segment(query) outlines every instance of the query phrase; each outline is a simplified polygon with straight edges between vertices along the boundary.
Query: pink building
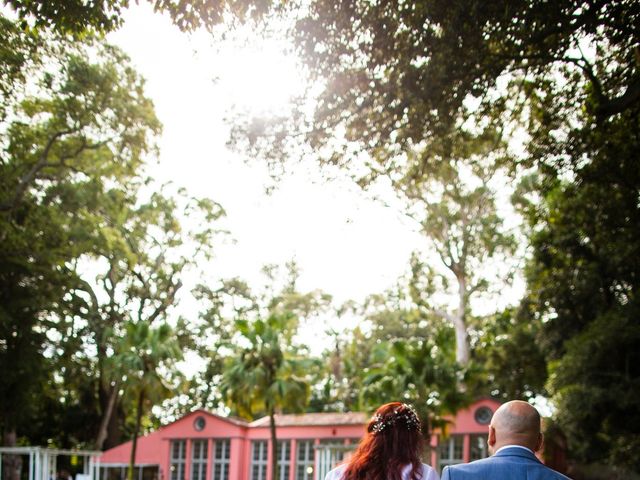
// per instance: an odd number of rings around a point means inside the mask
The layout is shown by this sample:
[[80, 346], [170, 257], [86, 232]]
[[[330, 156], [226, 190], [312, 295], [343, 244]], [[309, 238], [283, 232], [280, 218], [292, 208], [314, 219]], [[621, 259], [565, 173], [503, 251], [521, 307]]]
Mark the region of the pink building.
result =
[[444, 432], [437, 430], [433, 433], [431, 440], [431, 465], [436, 466], [440, 472], [444, 466], [476, 460], [489, 456], [487, 443], [488, 427], [494, 411], [502, 404], [498, 401], [488, 398], [479, 400], [467, 408], [459, 411], [455, 416], [447, 418], [450, 422]]
[[[265, 417], [250, 423], [236, 419], [222, 417], [203, 410], [197, 410], [147, 436], [139, 438], [136, 459], [136, 480], [321, 480], [329, 469], [342, 461], [346, 453], [352, 450], [362, 437], [368, 418], [364, 413], [314, 413], [295, 415], [276, 415], [278, 446], [276, 479], [271, 478], [270, 466], [273, 459], [270, 445], [269, 418]], [[452, 421], [447, 438], [437, 431], [432, 437], [431, 463], [440, 469], [445, 465], [487, 456], [486, 435], [488, 422], [499, 403], [493, 400], [480, 400], [467, 409], [460, 412]], [[125, 480], [132, 442], [127, 442], [103, 453], [100, 459], [102, 480]]]

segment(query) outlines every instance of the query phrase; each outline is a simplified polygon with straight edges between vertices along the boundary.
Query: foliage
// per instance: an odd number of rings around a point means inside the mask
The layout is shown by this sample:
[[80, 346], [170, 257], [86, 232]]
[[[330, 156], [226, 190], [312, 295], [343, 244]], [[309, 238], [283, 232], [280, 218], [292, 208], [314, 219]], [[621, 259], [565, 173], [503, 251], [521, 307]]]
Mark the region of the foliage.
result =
[[[235, 322], [238, 335], [237, 342], [228, 346], [232, 352], [225, 362], [225, 369], [220, 386], [223, 396], [238, 414], [245, 418], [250, 419], [261, 413], [269, 416], [272, 452], [272, 458], [277, 458], [277, 444], [275, 414], [280, 413], [303, 411], [308, 401], [310, 389], [307, 376], [312, 361], [304, 358], [291, 342], [297, 321], [292, 315], [273, 315], [264, 320], [259, 318], [253, 321], [239, 320]], [[275, 477], [277, 462], [272, 462], [272, 476]]]
[[129, 323], [125, 326], [126, 333], [123, 338], [115, 360], [116, 368], [123, 377], [127, 392], [134, 399], [135, 407], [135, 423], [129, 467], [127, 476], [128, 480], [133, 479], [136, 454], [137, 440], [140, 430], [141, 418], [145, 410], [173, 394], [172, 385], [168, 385], [163, 376], [162, 368], [170, 371], [175, 368], [175, 362], [182, 360], [182, 352], [170, 326], [164, 323], [154, 329], [149, 327], [149, 323], [143, 322]]
[[[2, 149], [0, 168], [0, 237], [3, 247], [0, 257], [3, 299], [2, 329], [7, 336], [0, 355], [3, 369], [7, 374], [3, 382], [3, 430], [18, 428], [26, 419], [29, 402], [24, 401], [50, 378], [51, 361], [72, 358], [57, 350], [78, 328], [76, 321], [58, 323], [53, 315], [70, 307], [70, 291], [78, 286], [79, 279], [73, 263], [80, 255], [93, 249], [95, 240], [92, 210], [100, 204], [101, 182], [128, 182], [140, 165], [145, 154], [153, 150], [152, 136], [160, 129], [150, 102], [143, 94], [143, 84], [120, 51], [99, 43], [72, 45], [61, 39], [23, 33], [2, 18], [12, 36], [8, 45], [2, 45], [19, 59], [3, 78], [3, 92], [13, 96], [3, 100], [4, 112], [0, 122]], [[40, 52], [43, 56], [30, 56], [22, 49], [25, 45]], [[13, 365], [23, 365], [23, 372]]]
[[280, 411], [298, 411], [303, 409], [308, 395], [309, 387], [305, 381], [305, 360], [290, 343], [292, 335], [291, 324], [295, 319], [289, 315], [280, 317], [272, 316], [264, 320], [258, 319], [251, 321], [239, 320], [235, 322], [237, 332], [241, 337], [238, 342], [248, 341], [247, 346], [237, 346], [233, 354], [228, 357], [221, 387], [225, 397], [236, 410], [240, 416], [251, 419], [258, 415], [275, 413], [276, 409]]
[[547, 361], [538, 341], [542, 325], [535, 313], [536, 305], [524, 301], [518, 308], [511, 308], [487, 318], [474, 319], [475, 334], [472, 360], [476, 374], [472, 379], [472, 391], [477, 391], [479, 395], [490, 395], [505, 401], [518, 399], [526, 401], [547, 393], [544, 388], [547, 377]]
[[[215, 228], [215, 221], [225, 212], [212, 201], [189, 199], [179, 192], [171, 195], [162, 190], [151, 194], [146, 202], [141, 200], [143, 192], [135, 188], [130, 192], [111, 190], [103, 201], [98, 223], [108, 227], [98, 230], [100, 243], [87, 261], [97, 261], [102, 267], [94, 279], [88, 278], [73, 292], [79, 307], [88, 313], [85, 344], [94, 345], [98, 353], [93, 376], [99, 384], [100, 397], [101, 425], [95, 442], [100, 446], [105, 440], [111, 446], [117, 438], [106, 438], [109, 422], [116, 421], [122, 423], [124, 419], [111, 419], [113, 404], [119, 400], [122, 381], [113, 363], [119, 352], [117, 347], [118, 339], [126, 335], [125, 324], [130, 323], [150, 325], [166, 321], [177, 301], [185, 273], [193, 269], [199, 261], [208, 259], [215, 244], [214, 237], [218, 232]], [[189, 340], [182, 336], [177, 336], [182, 346], [187, 346]], [[184, 224], [195, 225], [195, 228], [185, 228]]]
[[[515, 131], [509, 120], [530, 120], [539, 113], [543, 122], [557, 121], [556, 129], [570, 127], [585, 109], [599, 122], [638, 106], [640, 98], [637, 44], [640, 7], [626, 0], [585, 2], [565, 0], [552, 3], [533, 0], [515, 2], [506, 0], [496, 2], [427, 0], [419, 2], [388, 2], [382, 3], [317, 0], [300, 9], [290, 33], [315, 90], [320, 89], [312, 116], [306, 101], [293, 118], [252, 119], [237, 129], [235, 141], [278, 164], [286, 154], [297, 150], [274, 147], [279, 142], [289, 143], [301, 137], [321, 162], [341, 165], [360, 177], [401, 170], [408, 164], [403, 157], [432, 143], [445, 142], [461, 129], [470, 132], [489, 124], [506, 133]], [[555, 116], [546, 110], [533, 111], [539, 97], [556, 110], [564, 110], [563, 116]], [[438, 160], [427, 155], [408, 165], [428, 165]]]
[[366, 410], [374, 410], [379, 405], [393, 401], [401, 401], [409, 403], [415, 407], [422, 422], [425, 434], [431, 431], [432, 427], [444, 425], [443, 415], [454, 413], [469, 402], [470, 398], [458, 387], [463, 373], [437, 339], [427, 337], [410, 341], [397, 340], [393, 342], [384, 342], [375, 346], [372, 353], [371, 362], [363, 382], [362, 401]]
[[[3, 79], [3, 92], [9, 92], [0, 126], [3, 150], [0, 165], [0, 235], [3, 245], [0, 261], [3, 298], [0, 318], [3, 335], [0, 363], [6, 373], [2, 387], [2, 431], [18, 431], [61, 447], [114, 445], [119, 441], [129, 408], [121, 395], [122, 377], [117, 368], [120, 338], [127, 338], [126, 324], [147, 325], [165, 321], [176, 300], [184, 271], [209, 258], [218, 231], [214, 222], [225, 213], [217, 203], [204, 199], [191, 199], [166, 187], [158, 188], [145, 178], [145, 162], [155, 151], [154, 138], [161, 130], [150, 100], [144, 95], [144, 83], [119, 49], [89, 38], [75, 43], [54, 34], [21, 30], [4, 18], [12, 35], [7, 50], [14, 49], [18, 60]], [[48, 430], [34, 433], [32, 426], [49, 412]], [[42, 414], [31, 399], [40, 391], [45, 391]], [[21, 54], [24, 44], [36, 51], [38, 55]]]
[[[53, 28], [61, 32], [82, 35], [88, 32], [109, 32], [121, 26], [123, 12], [129, 5], [129, 0], [110, 0], [98, 2], [87, 2], [79, 0], [56, 0], [50, 1], [34, 0], [5, 0], [18, 14], [25, 25], [31, 24], [38, 28]], [[257, 19], [267, 14], [273, 6], [271, 1], [259, 0], [219, 0], [204, 2], [193, 2], [185, 0], [149, 0], [155, 11], [168, 13], [175, 24], [183, 30], [192, 30], [200, 26], [213, 27], [231, 16], [240, 20]]]
[[576, 129], [567, 140], [572, 149], [573, 158], [583, 158], [572, 171], [574, 182], [562, 181], [550, 176], [527, 180], [528, 192], [533, 187], [544, 195], [540, 202], [532, 201], [531, 193], [520, 195], [519, 200], [530, 222], [533, 257], [527, 267], [530, 297], [538, 307], [544, 325], [538, 337], [551, 366], [548, 387], [558, 407], [557, 421], [565, 430], [576, 459], [582, 462], [600, 462], [638, 470], [638, 463], [628, 452], [631, 447], [628, 432], [638, 429], [639, 402], [626, 395], [638, 382], [636, 349], [633, 343], [638, 331], [637, 307], [640, 234], [640, 210], [637, 199], [640, 178], [637, 157], [640, 140], [638, 136], [639, 108], [592, 129]]
[[[558, 375], [548, 383], [558, 407], [558, 422], [570, 431], [570, 447], [581, 461], [618, 459], [636, 468], [621, 444], [597, 441], [569, 409], [564, 388], [585, 383], [589, 373], [575, 364], [582, 341], [603, 349], [603, 355], [594, 355], [587, 364], [616, 378], [623, 370], [622, 362], [603, 363], [610, 342], [597, 343], [584, 332], [598, 331], [599, 318], [614, 318], [633, 333], [637, 280], [638, 236], [638, 120], [640, 109], [639, 33], [640, 5], [623, 0], [586, 2], [457, 2], [434, 0], [418, 2], [359, 2], [314, 0], [303, 8], [291, 33], [317, 96], [313, 101], [302, 100], [292, 118], [252, 119], [237, 125], [232, 139], [238, 146], [276, 166], [302, 146], [306, 154], [291, 158], [316, 158], [320, 165], [339, 165], [365, 187], [384, 179], [398, 191], [421, 186], [448, 160], [467, 156], [443, 155], [464, 146], [464, 136], [481, 137], [492, 130], [517, 156], [502, 155], [500, 141], [492, 148], [494, 165], [504, 165], [516, 179], [525, 167], [537, 172], [538, 180], [525, 179], [532, 188], [515, 196], [518, 202], [525, 200], [531, 248], [526, 270], [529, 293], [521, 311], [534, 311], [508, 327], [499, 315], [497, 324], [483, 329], [490, 339], [504, 328], [523, 341], [537, 366], [541, 366], [540, 351], [531, 343], [534, 337], [548, 361], [555, 361], [553, 372], [572, 372], [570, 377]], [[491, 375], [508, 374], [499, 389], [526, 396], [525, 385], [539, 391], [543, 376], [524, 371], [514, 372], [504, 363], [510, 352], [518, 354], [516, 366], [523, 361], [510, 342], [499, 342], [474, 354], [489, 361]], [[580, 390], [593, 407], [602, 400], [602, 422], [616, 424], [621, 405], [610, 405], [594, 390]], [[432, 216], [434, 223], [448, 221], [449, 211]], [[627, 342], [621, 342], [622, 351], [611, 355], [629, 355]], [[425, 279], [421, 293], [428, 298], [430, 282]], [[451, 186], [461, 185], [460, 179], [452, 179]]]
[[[492, 147], [475, 139], [461, 139], [453, 151], [440, 157], [437, 166], [419, 174], [418, 178], [405, 179], [396, 186], [409, 200], [411, 214], [419, 223], [428, 245], [426, 259], [421, 262], [415, 254], [411, 261], [413, 277], [412, 292], [414, 299], [419, 306], [431, 311], [450, 322], [456, 329], [456, 361], [466, 366], [470, 359], [470, 348], [468, 336], [470, 308], [472, 298], [487, 293], [491, 288], [495, 291], [508, 280], [508, 274], [502, 277], [498, 265], [506, 264], [515, 247], [515, 237], [504, 228], [502, 218], [498, 211], [496, 196], [491, 184], [501, 172], [495, 167], [490, 157]], [[437, 296], [449, 295], [448, 300], [437, 300]], [[493, 269], [486, 268], [489, 264], [497, 265]]]
[[[165, 420], [179, 417], [198, 407], [223, 412], [226, 408], [220, 387], [226, 363], [231, 353], [228, 346], [234, 344], [237, 334], [236, 319], [252, 321], [264, 318], [277, 317], [289, 318], [291, 323], [286, 327], [294, 333], [315, 323], [329, 308], [331, 297], [319, 290], [304, 292], [298, 291], [297, 282], [300, 273], [294, 260], [283, 265], [267, 265], [262, 268], [264, 282], [251, 286], [245, 281], [236, 277], [196, 286], [192, 293], [201, 307], [197, 319], [182, 319], [177, 330], [184, 347], [204, 360], [203, 370], [187, 381], [179, 395], [163, 404], [163, 416]], [[308, 374], [322, 375], [315, 367]]]
[[636, 393], [640, 384], [640, 355], [637, 348], [640, 337], [637, 307], [628, 306], [598, 317], [579, 334], [571, 338], [565, 345], [566, 351], [561, 360], [552, 363], [549, 387], [562, 414], [558, 419], [572, 446], [575, 457], [583, 461], [595, 462], [629, 468], [633, 471], [640, 471], [640, 464], [636, 454], [638, 446], [637, 429], [640, 424], [640, 412]]
[[336, 348], [326, 353], [331, 359], [330, 367], [326, 373], [323, 392], [318, 392], [315, 400], [327, 409], [346, 411], [373, 411], [382, 404], [393, 401], [403, 401], [414, 405], [423, 423], [425, 433], [433, 427], [442, 425], [444, 416], [466, 404], [471, 399], [460, 387], [460, 380], [466, 381], [466, 371], [456, 364], [453, 349], [455, 338], [453, 328], [446, 322], [429, 312], [419, 308], [413, 303], [408, 291], [402, 284], [384, 293], [370, 296], [362, 307], [356, 308], [354, 313], [362, 319], [359, 326], [350, 332], [342, 332], [343, 337], [335, 336]]
[[0, 105], [0, 121], [4, 121], [9, 109], [15, 102], [28, 75], [34, 73], [35, 67], [40, 67], [41, 56], [40, 51], [46, 50], [47, 44], [41, 41], [35, 33], [31, 32], [26, 34], [12, 21], [0, 14], [0, 97], [2, 101]]

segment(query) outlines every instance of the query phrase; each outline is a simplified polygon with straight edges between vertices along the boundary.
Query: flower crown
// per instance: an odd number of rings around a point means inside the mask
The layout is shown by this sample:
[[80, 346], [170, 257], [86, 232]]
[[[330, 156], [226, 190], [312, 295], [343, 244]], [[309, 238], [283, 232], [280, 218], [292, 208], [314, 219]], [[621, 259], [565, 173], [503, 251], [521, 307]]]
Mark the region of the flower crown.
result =
[[408, 430], [414, 429], [421, 433], [421, 425], [416, 412], [413, 407], [407, 404], [402, 404], [401, 406], [394, 409], [393, 414], [385, 417], [379, 414], [375, 414], [372, 419], [373, 423], [370, 428], [372, 434], [376, 435], [384, 430], [388, 427], [396, 424], [400, 422], [404, 423]]

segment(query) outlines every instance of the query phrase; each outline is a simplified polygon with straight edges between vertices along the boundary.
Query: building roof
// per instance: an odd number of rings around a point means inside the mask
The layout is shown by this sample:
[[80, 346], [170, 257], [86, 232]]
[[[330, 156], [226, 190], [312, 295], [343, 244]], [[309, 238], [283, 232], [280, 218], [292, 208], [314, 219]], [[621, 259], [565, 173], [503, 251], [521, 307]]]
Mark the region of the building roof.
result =
[[241, 427], [245, 427], [249, 426], [249, 422], [237, 417], [229, 416], [222, 416], [208, 411], [203, 409], [197, 409], [182, 417], [183, 418], [187, 418], [187, 417], [195, 415], [199, 413], [204, 414], [235, 425]]
[[[275, 417], [276, 426], [280, 427], [299, 426], [320, 426], [343, 425], [364, 425], [369, 418], [364, 412], [349, 412], [347, 413], [316, 413], [294, 414], [276, 414]], [[269, 417], [265, 416], [250, 423], [248, 427], [269, 427]]]
[[[136, 464], [158, 465], [163, 455], [159, 446], [163, 440], [173, 438], [207, 438], [217, 434], [232, 436], [248, 428], [248, 422], [232, 417], [224, 417], [201, 409], [197, 409], [185, 415], [179, 419], [144, 436], [138, 437], [138, 447], [136, 455]], [[131, 440], [103, 452], [100, 459], [101, 463], [114, 465], [127, 464], [132, 445]], [[195, 429], [194, 420], [200, 416], [205, 417], [209, 420], [201, 430]]]
[[[137, 442], [136, 461], [136, 465], [156, 465], [160, 463], [160, 452], [157, 441], [159, 430], [144, 436], [138, 437]], [[103, 452], [100, 458], [100, 463], [108, 465], [124, 465], [128, 464], [129, 459], [132, 446], [132, 441], [128, 441]]]

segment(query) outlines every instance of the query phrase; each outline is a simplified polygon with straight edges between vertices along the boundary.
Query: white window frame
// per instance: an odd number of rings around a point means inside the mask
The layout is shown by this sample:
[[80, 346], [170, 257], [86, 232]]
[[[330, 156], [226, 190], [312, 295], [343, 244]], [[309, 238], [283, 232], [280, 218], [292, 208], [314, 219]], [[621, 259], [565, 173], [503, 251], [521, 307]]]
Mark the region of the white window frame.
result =
[[[312, 439], [305, 439], [303, 440], [297, 440], [296, 445], [296, 469], [295, 480], [314, 480], [315, 464], [315, 441]], [[301, 458], [301, 447], [303, 447], [304, 451]], [[311, 473], [307, 472], [310, 466], [312, 469]], [[300, 472], [301, 466], [302, 468], [302, 472]]]
[[277, 456], [276, 473], [277, 477], [276, 480], [289, 480], [291, 461], [291, 440], [277, 440]]
[[[478, 460], [480, 459], [487, 458], [489, 455], [487, 440], [487, 434], [470, 434], [470, 449], [469, 453], [470, 457], [470, 461]], [[478, 446], [477, 439], [481, 439], [483, 441], [481, 451], [482, 456], [478, 457], [474, 457], [473, 454], [474, 446]]]
[[[460, 434], [451, 434], [447, 440], [439, 445], [438, 460], [439, 469], [442, 470], [445, 466], [458, 464], [464, 462], [464, 435]], [[460, 457], [454, 457], [455, 449], [455, 445], [457, 440], [459, 440], [461, 446]], [[443, 456], [446, 451], [447, 456]]]
[[[265, 440], [255, 440], [251, 442], [251, 473], [250, 480], [266, 480], [267, 476], [268, 456], [268, 442]], [[256, 448], [258, 448], [258, 454], [256, 457]]]
[[[171, 471], [169, 480], [185, 480], [186, 449], [186, 440], [182, 439], [183, 440], [172, 440], [170, 446], [170, 469]], [[175, 451], [174, 447], [176, 444], [179, 445], [178, 450], [178, 457], [173, 456]]]
[[195, 439], [191, 441], [191, 453], [190, 476], [190, 480], [206, 480], [206, 471], [208, 460], [208, 439]]
[[[213, 449], [213, 457], [212, 480], [229, 480], [230, 456], [230, 439], [220, 438], [222, 439], [215, 439]], [[220, 474], [216, 477], [216, 467], [220, 466]], [[220, 450], [220, 456], [218, 454]]]

